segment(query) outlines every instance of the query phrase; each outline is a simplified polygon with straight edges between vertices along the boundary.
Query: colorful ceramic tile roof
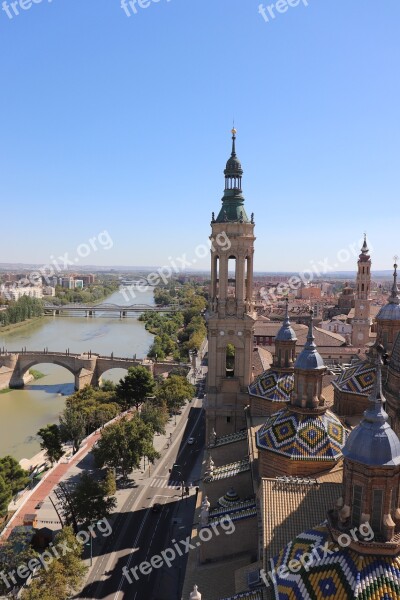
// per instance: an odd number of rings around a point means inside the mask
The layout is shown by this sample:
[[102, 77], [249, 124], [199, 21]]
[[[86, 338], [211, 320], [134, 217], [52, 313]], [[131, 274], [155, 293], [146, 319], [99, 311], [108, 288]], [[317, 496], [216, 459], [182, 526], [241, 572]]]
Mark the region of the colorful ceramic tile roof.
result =
[[294, 387], [294, 373], [280, 373], [272, 369], [265, 372], [254, 381], [249, 387], [249, 394], [255, 396], [275, 402], [290, 402], [290, 397]]
[[239, 461], [218, 467], [214, 469], [212, 475], [211, 474], [205, 477], [204, 477], [203, 481], [207, 482], [207, 483], [231, 477], [233, 477], [238, 474], [250, 470], [250, 466], [249, 459], [247, 458]]
[[341, 372], [337, 379], [332, 382], [335, 387], [341, 391], [344, 392], [368, 396], [372, 390], [375, 379], [375, 366], [368, 361], [361, 361], [361, 360]]
[[[321, 525], [300, 535], [286, 546], [272, 562], [271, 569], [275, 577], [274, 587], [276, 600], [400, 600], [400, 557], [390, 557], [367, 555], [360, 555], [351, 550], [339, 547], [331, 539], [325, 525]], [[299, 558], [309, 552], [311, 561], [307, 568], [302, 567]]]
[[261, 450], [269, 450], [295, 460], [313, 460], [328, 461], [337, 460], [342, 457], [342, 451], [347, 438], [347, 431], [338, 418], [329, 410], [322, 414], [302, 414], [287, 407], [272, 415], [260, 429], [257, 433], [257, 447]]
[[209, 447], [217, 447], [231, 443], [247, 439], [247, 431], [245, 428], [245, 430], [219, 437], [216, 439], [215, 444], [209, 444]]

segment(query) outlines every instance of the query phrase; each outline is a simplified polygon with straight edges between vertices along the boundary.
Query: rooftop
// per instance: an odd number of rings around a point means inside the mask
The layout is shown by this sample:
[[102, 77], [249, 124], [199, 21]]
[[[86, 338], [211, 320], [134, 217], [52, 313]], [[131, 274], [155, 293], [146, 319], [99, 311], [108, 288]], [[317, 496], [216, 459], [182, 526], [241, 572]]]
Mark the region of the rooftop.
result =
[[[400, 596], [400, 557], [378, 557], [371, 555], [360, 555], [351, 550], [344, 548], [339, 548], [331, 539], [327, 528], [324, 524], [313, 528], [297, 536], [284, 547], [273, 561], [273, 567], [276, 574], [276, 582], [274, 586], [276, 600], [346, 600], [350, 599], [359, 600], [398, 600]], [[299, 562], [299, 558], [307, 552], [312, 553], [313, 561], [305, 570]], [[298, 572], [288, 569], [284, 570], [294, 558], [300, 567]]]
[[342, 481], [343, 473], [341, 464], [323, 476], [317, 478], [318, 485], [295, 485], [278, 483], [276, 479], [262, 478], [262, 486], [264, 566], [267, 560], [277, 555], [281, 549], [304, 530], [313, 527], [314, 523], [325, 521], [327, 510], [335, 505], [342, 492]]
[[347, 431], [338, 418], [329, 410], [322, 414], [301, 413], [290, 407], [286, 407], [270, 417], [257, 433], [257, 445], [260, 450], [268, 450], [294, 460], [315, 461], [328, 461], [339, 460], [342, 456], [342, 451], [347, 439]]

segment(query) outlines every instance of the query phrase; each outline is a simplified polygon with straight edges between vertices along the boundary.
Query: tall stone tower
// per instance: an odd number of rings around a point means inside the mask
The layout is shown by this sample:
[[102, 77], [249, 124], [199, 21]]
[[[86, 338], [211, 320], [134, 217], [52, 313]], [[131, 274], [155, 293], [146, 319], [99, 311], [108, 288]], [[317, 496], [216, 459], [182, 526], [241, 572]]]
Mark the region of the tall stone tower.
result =
[[255, 317], [252, 294], [253, 286], [254, 225], [253, 214], [249, 220], [244, 207], [244, 198], [242, 192], [242, 180], [243, 170], [236, 153], [236, 130], [232, 129], [232, 152], [225, 169], [225, 188], [221, 209], [217, 217], [212, 214], [211, 255], [211, 278], [208, 323], [208, 373], [206, 415], [207, 427], [207, 439], [214, 428], [218, 436], [234, 432], [246, 425], [244, 409], [248, 402], [247, 389], [253, 378], [253, 370], [252, 361]]
[[356, 284], [355, 313], [352, 325], [352, 345], [361, 347], [366, 345], [369, 341], [371, 323], [370, 316], [370, 303], [371, 281], [371, 260], [365, 236], [358, 262], [358, 270]]

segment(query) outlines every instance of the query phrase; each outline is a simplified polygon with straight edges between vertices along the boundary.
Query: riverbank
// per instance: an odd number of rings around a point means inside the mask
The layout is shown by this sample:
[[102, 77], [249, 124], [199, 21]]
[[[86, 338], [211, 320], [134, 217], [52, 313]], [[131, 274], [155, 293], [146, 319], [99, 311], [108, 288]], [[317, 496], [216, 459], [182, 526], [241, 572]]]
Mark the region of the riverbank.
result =
[[30, 319], [27, 319], [18, 323], [12, 324], [5, 326], [0, 326], [0, 335], [3, 333], [7, 333], [12, 332], [17, 329], [20, 329], [25, 326], [41, 321], [46, 317], [44, 315], [39, 317], [34, 317]]

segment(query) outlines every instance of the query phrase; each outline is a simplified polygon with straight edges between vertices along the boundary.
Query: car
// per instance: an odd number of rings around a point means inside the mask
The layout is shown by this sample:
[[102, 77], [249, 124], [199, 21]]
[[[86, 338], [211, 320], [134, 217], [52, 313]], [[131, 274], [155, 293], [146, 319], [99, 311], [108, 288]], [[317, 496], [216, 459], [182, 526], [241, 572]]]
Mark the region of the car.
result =
[[44, 502], [45, 501], [40, 501], [40, 502], [36, 504], [35, 509], [36, 510], [38, 510], [43, 506]]
[[162, 508], [162, 505], [159, 503], [154, 503], [152, 507], [152, 511], [153, 513], [157, 513], [161, 512]]
[[193, 445], [195, 443], [195, 439], [193, 437], [189, 437], [187, 441], [188, 446], [189, 445]]

